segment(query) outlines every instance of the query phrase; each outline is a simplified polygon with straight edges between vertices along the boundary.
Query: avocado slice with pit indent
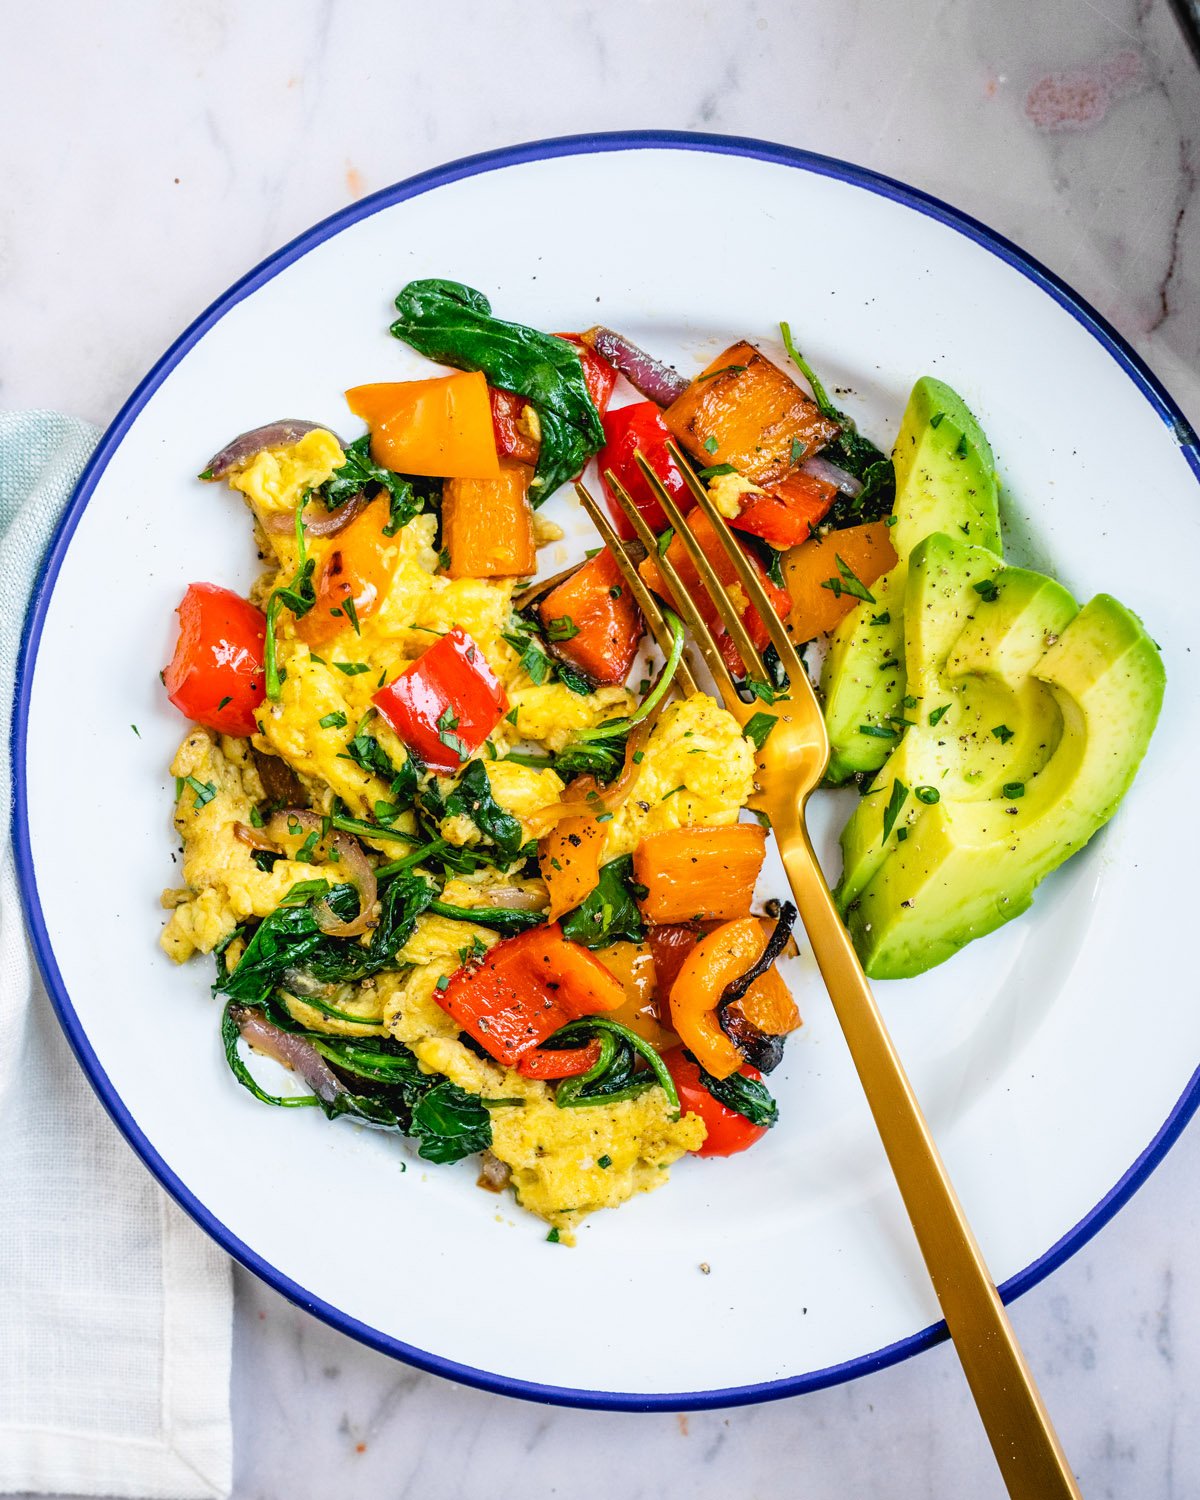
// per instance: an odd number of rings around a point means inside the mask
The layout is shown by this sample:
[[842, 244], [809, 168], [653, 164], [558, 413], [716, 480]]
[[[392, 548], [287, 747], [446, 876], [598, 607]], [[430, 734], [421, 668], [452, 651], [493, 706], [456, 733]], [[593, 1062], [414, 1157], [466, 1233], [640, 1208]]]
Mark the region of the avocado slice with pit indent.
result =
[[891, 539], [900, 561], [870, 588], [875, 602], [862, 602], [848, 614], [831, 638], [821, 677], [832, 754], [825, 778], [835, 784], [882, 765], [893, 748], [902, 701], [907, 693], [903, 620], [910, 554], [925, 537], [938, 531], [1001, 556], [997, 489], [992, 452], [982, 429], [964, 402], [949, 386], [931, 377], [922, 377], [913, 387], [893, 453], [897, 489]]

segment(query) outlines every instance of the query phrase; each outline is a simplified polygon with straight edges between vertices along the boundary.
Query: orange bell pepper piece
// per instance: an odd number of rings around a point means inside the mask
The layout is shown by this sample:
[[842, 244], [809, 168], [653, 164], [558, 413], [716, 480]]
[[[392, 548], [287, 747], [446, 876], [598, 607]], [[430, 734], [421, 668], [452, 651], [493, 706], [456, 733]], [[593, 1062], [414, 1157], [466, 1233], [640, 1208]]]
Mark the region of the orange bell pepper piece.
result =
[[311, 645], [326, 643], [352, 627], [351, 615], [346, 605], [351, 600], [354, 617], [361, 622], [372, 614], [386, 595], [396, 555], [396, 542], [382, 533], [390, 514], [387, 498], [382, 495], [369, 505], [334, 538], [318, 564], [314, 580], [316, 603], [297, 623], [297, 634]]
[[703, 465], [730, 464], [752, 481], [763, 485], [783, 478], [796, 463], [796, 444], [810, 458], [838, 434], [838, 424], [822, 414], [814, 402], [785, 372], [744, 340], [722, 352], [663, 412], [663, 421], [679, 443]]
[[500, 462], [497, 479], [449, 478], [443, 488], [442, 515], [442, 542], [449, 559], [446, 570], [451, 579], [525, 576], [536, 572], [537, 565], [532, 512], [527, 496], [532, 470], [526, 465], [507, 459]]
[[677, 1044], [677, 1039], [671, 1030], [666, 997], [657, 987], [657, 970], [649, 944], [619, 941], [597, 951], [596, 956], [622, 983], [627, 997], [625, 1003], [611, 1014], [612, 1018], [648, 1041], [661, 1052]]
[[539, 842], [539, 869], [550, 896], [549, 916], [554, 920], [578, 906], [595, 887], [599, 879], [599, 861], [604, 841], [604, 829], [593, 816], [585, 816], [562, 818]]
[[740, 1051], [720, 1026], [716, 1008], [727, 985], [746, 972], [763, 952], [765, 940], [757, 920], [747, 917], [725, 923], [700, 939], [681, 965], [671, 989], [669, 1002], [673, 1028], [701, 1066], [716, 1078], [723, 1079], [738, 1071], [745, 1061]]
[[598, 683], [619, 684], [625, 681], [633, 664], [644, 630], [642, 615], [611, 553], [605, 548], [544, 597], [537, 610], [553, 641], [556, 653]]
[[845, 582], [836, 563], [839, 556], [867, 591], [874, 582], [898, 563], [887, 522], [883, 520], [834, 531], [821, 539], [813, 538], [785, 554], [782, 567], [792, 605], [787, 631], [798, 642], [806, 642], [821, 633], [831, 631], [860, 601], [855, 595], [824, 585]]
[[748, 916], [754, 887], [765, 856], [765, 831], [756, 824], [740, 823], [725, 827], [689, 827], [652, 834], [643, 840], [633, 855], [634, 876], [648, 890], [638, 903], [649, 922], [663, 924]]
[[371, 433], [371, 450], [374, 461], [398, 473], [453, 478], [496, 479], [500, 473], [487, 384], [483, 373], [476, 371], [417, 381], [382, 383], [355, 387], [345, 393], [350, 409], [367, 423]]

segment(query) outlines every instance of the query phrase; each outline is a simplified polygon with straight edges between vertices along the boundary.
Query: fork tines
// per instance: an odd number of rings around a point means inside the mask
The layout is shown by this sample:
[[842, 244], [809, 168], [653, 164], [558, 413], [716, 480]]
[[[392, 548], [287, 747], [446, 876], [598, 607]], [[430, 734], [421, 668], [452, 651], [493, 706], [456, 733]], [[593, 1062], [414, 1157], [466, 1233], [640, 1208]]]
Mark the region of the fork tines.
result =
[[[699, 509], [704, 514], [729, 559], [742, 589], [765, 625], [785, 673], [792, 682], [800, 681], [805, 670], [792, 642], [763, 589], [760, 578], [681, 450], [673, 441], [667, 447]], [[769, 683], [767, 668], [746, 630], [741, 612], [721, 582], [676, 501], [639, 451], [635, 456], [639, 469], [683, 545], [750, 675]], [[722, 693], [740, 696], [708, 626], [671, 561], [624, 487], [610, 469], [605, 476], [608, 487], [649, 554], [655, 554], [658, 566], [685, 623]], [[595, 520], [592, 501], [587, 507]]]

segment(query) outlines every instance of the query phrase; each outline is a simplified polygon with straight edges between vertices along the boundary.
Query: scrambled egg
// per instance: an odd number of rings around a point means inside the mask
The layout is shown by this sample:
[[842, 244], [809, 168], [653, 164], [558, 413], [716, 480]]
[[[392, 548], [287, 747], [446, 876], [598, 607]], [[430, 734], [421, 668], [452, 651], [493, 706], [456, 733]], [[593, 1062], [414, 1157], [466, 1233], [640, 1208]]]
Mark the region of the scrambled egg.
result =
[[748, 801], [753, 787], [754, 753], [732, 716], [704, 694], [668, 704], [646, 743], [643, 760], [626, 801], [608, 825], [601, 858], [602, 863], [634, 850], [647, 835], [691, 825], [719, 826], [737, 822], [741, 807]]
[[[289, 611], [280, 611], [277, 657], [284, 678], [278, 702], [263, 702], [252, 748], [280, 758], [296, 774], [312, 808], [328, 813], [338, 798], [352, 817], [370, 821], [390, 784], [349, 757], [348, 745], [360, 731], [372, 735], [397, 769], [406, 761], [405, 746], [372, 707], [372, 695], [453, 625], [469, 632], [506, 689], [514, 712], [491, 736], [499, 759], [484, 761], [493, 797], [533, 837], [528, 820], [559, 800], [565, 784], [555, 771], [503, 760], [514, 743], [530, 742], [558, 752], [576, 732], [630, 712], [637, 702], [624, 687], [602, 687], [586, 697], [557, 682], [536, 684], [521, 667], [521, 654], [507, 642], [515, 580], [449, 579], [436, 573], [436, 517], [419, 514], [392, 538], [388, 589], [355, 633], [347, 626], [316, 652], [303, 640]], [[461, 966], [463, 952], [480, 953], [500, 940], [488, 927], [426, 912], [397, 956], [397, 968], [340, 988], [333, 1002], [344, 1018], [331, 1017], [298, 994], [281, 997], [292, 1015], [306, 1028], [348, 1035], [391, 1035], [409, 1047], [423, 1067], [490, 1101], [494, 1153], [508, 1167], [518, 1200], [569, 1235], [582, 1216], [663, 1184], [667, 1166], [702, 1143], [706, 1131], [698, 1115], [672, 1119], [664, 1093], [655, 1087], [630, 1100], [582, 1109], [557, 1109], [550, 1086], [523, 1078], [462, 1044], [457, 1027], [434, 998], [438, 983]], [[177, 962], [218, 946], [246, 919], [268, 916], [294, 884], [321, 872], [286, 855], [264, 872], [243, 836], [266, 793], [248, 742], [194, 727], [182, 743], [170, 769], [179, 780], [174, 823], [183, 843], [182, 888], [163, 893], [171, 914], [161, 938], [164, 948]], [[700, 695], [667, 706], [652, 731], [629, 796], [607, 827], [602, 860], [632, 852], [649, 833], [691, 824], [732, 824], [751, 794], [754, 757], [734, 720], [710, 698]], [[317, 430], [287, 448], [262, 453], [229, 481], [251, 505], [260, 552], [271, 561], [251, 595], [261, 605], [298, 564], [297, 536], [282, 521], [345, 460], [334, 436]], [[541, 880], [484, 870], [448, 879], [440, 899], [461, 910], [511, 902], [540, 910], [548, 900]], [[411, 811], [391, 824], [399, 839], [363, 839], [381, 859], [396, 858], [417, 826]], [[441, 837], [461, 848], [483, 837], [472, 819], [460, 813], [440, 822]], [[314, 538], [307, 545], [318, 566], [334, 540]], [[725, 497], [717, 485], [719, 507], [738, 503], [731, 484]], [[548, 540], [558, 529], [542, 526], [538, 539]]]
[[[549, 1088], [472, 1052], [458, 1038], [457, 1028], [433, 998], [439, 979], [459, 966], [458, 954], [468, 932], [480, 930], [448, 922], [437, 935], [448, 947], [440, 959], [413, 970], [406, 978], [380, 976], [390, 982], [384, 1020], [392, 1034], [411, 1049], [425, 1068], [443, 1075], [468, 1092], [499, 1102], [491, 1108], [492, 1153], [511, 1170], [511, 1185], [520, 1203], [570, 1236], [573, 1226], [590, 1212], [618, 1206], [637, 1193], [654, 1190], [666, 1180], [666, 1168], [704, 1142], [706, 1128], [696, 1114], [673, 1119], [664, 1093], [654, 1088], [632, 1099], [581, 1109], [558, 1109]], [[422, 943], [422, 953], [430, 952], [429, 940]]]

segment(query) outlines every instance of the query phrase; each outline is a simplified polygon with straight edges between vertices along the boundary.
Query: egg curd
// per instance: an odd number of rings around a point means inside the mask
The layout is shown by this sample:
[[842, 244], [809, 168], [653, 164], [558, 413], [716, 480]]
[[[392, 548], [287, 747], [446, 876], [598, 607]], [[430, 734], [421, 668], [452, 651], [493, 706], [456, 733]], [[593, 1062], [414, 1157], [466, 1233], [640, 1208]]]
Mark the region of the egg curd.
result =
[[[267, 918], [301, 956], [275, 973], [258, 1004], [273, 1006], [286, 1034], [315, 1047], [323, 1036], [337, 1077], [326, 1085], [339, 1113], [351, 1097], [375, 1047], [391, 1067], [409, 1051], [416, 1065], [403, 1084], [412, 1116], [433, 1116], [431, 1081], [450, 1084], [435, 1100], [479, 1115], [490, 1184], [510, 1184], [521, 1206], [547, 1220], [566, 1241], [582, 1216], [664, 1184], [669, 1166], [705, 1140], [702, 1118], [676, 1109], [664, 1088], [639, 1071], [629, 1096], [561, 1108], [556, 1082], [530, 1077], [485, 1052], [439, 1001], [455, 975], [506, 941], [518, 918], [543, 915], [550, 900], [532, 849], [571, 783], [560, 755], [598, 725], [632, 714], [639, 701], [625, 686], [592, 686], [555, 669], [552, 646], [530, 656], [514, 606], [519, 578], [449, 578], [439, 551], [439, 515], [429, 508], [407, 519], [384, 544], [386, 581], [368, 603], [332, 621], [278, 607], [272, 627], [278, 696], [263, 696], [254, 709], [255, 733], [227, 733], [195, 723], [182, 740], [171, 767], [178, 788], [173, 824], [182, 842], [182, 883], [162, 897], [170, 913], [160, 941], [175, 962], [214, 952], [226, 981], [245, 963], [264, 963]], [[736, 824], [753, 790], [754, 752], [733, 717], [700, 693], [665, 703], [641, 747], [623, 799], [602, 822], [599, 869], [632, 854], [651, 836], [697, 825], [718, 828]], [[504, 692], [508, 710], [456, 772], [430, 776], [372, 699], [451, 631], [464, 632]], [[313, 429], [291, 443], [262, 450], [227, 478], [249, 505], [264, 569], [249, 598], [261, 610], [311, 560], [316, 577], [342, 537], [301, 533], [296, 513], [348, 460], [332, 433]], [[369, 926], [346, 939], [314, 932], [306, 889], [344, 884], [351, 844], [371, 870], [375, 898]], [[388, 920], [388, 877], [417, 892], [422, 908], [384, 964], [370, 957]], [[613, 1020], [634, 1022], [645, 1010], [645, 986]], [[524, 854], [494, 857], [498, 826]], [[407, 768], [421, 791], [397, 791]], [[469, 772], [471, 797], [454, 798]], [[340, 954], [332, 979], [326, 951]], [[456, 719], [441, 738], [455, 744]]]

